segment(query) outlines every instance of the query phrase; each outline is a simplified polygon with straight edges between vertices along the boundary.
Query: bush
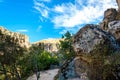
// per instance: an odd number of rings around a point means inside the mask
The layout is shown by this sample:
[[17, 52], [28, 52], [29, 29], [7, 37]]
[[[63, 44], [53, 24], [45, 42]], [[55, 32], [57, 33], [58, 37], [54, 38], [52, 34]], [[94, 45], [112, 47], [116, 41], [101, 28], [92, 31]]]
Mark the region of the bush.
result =
[[58, 61], [57, 56], [53, 55], [55, 56], [51, 56], [51, 53], [44, 51], [42, 52], [37, 54], [33, 53], [27, 54], [22, 57], [19, 61], [19, 63], [21, 70], [21, 74], [22, 78], [26, 78], [34, 73], [38, 71], [45, 70], [49, 69], [50, 67], [50, 65], [58, 65], [59, 62]]

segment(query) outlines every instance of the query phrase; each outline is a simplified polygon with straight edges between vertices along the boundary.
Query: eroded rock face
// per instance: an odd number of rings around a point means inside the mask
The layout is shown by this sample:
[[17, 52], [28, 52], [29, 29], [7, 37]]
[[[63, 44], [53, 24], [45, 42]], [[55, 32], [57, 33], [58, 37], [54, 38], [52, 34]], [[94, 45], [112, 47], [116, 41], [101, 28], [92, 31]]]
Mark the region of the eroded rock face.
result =
[[111, 9], [107, 9], [104, 13], [104, 17], [103, 21], [108, 22], [115, 20], [117, 15], [117, 10], [113, 8], [109, 8]]
[[46, 51], [51, 52], [49, 53], [56, 52], [60, 49], [59, 48], [60, 40], [63, 40], [61, 39], [45, 39], [47, 40], [42, 40], [38, 42], [32, 43], [35, 45], [45, 50]]
[[0, 27], [0, 54], [1, 64], [4, 65], [2, 64], [7, 64], [11, 65], [11, 64], [15, 63], [19, 56], [25, 54], [23, 53], [29, 50], [29, 48], [28, 50], [29, 46], [28, 37], [25, 35], [18, 33], [12, 32], [2, 27]]
[[29, 46], [29, 40], [28, 36], [18, 33], [12, 32], [2, 27], [0, 27], [0, 43], [8, 43], [6, 42], [10, 43], [14, 43], [24, 48], [28, 48]]
[[75, 50], [78, 54], [85, 53], [90, 53], [94, 48], [94, 47], [102, 42], [106, 44], [108, 44], [108, 45], [113, 47], [113, 49], [117, 48], [118, 44], [116, 42], [115, 38], [113, 36], [99, 28], [99, 26], [95, 25], [87, 25], [85, 26], [77, 32], [76, 36], [75, 34], [73, 45]]
[[108, 27], [107, 32], [109, 32], [113, 35], [114, 35], [117, 40], [117, 42], [118, 40], [120, 44], [120, 21], [113, 21], [109, 23], [108, 22]]
[[108, 9], [104, 12], [104, 18], [100, 25], [103, 30], [106, 30], [108, 27], [108, 23], [112, 21], [116, 20], [117, 13], [118, 13], [116, 9], [112, 8]]

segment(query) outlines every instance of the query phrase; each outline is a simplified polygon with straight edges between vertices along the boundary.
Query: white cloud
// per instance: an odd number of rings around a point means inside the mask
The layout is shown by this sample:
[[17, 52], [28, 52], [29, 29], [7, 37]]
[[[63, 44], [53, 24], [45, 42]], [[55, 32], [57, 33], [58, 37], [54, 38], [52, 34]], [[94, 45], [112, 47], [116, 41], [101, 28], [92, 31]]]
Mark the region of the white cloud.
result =
[[[104, 13], [104, 11], [108, 8], [117, 8], [116, 0], [74, 0], [74, 3], [71, 2], [59, 4], [56, 5], [56, 4], [51, 7], [47, 6], [44, 1], [40, 0], [34, 0], [34, 4], [35, 4], [34, 8], [39, 11], [39, 12], [41, 15], [41, 17], [44, 17], [46, 19], [50, 19], [53, 24], [54, 22], [54, 26], [57, 28], [62, 27], [68, 28], [72, 28], [75, 27], [79, 25], [93, 23], [97, 23], [102, 20]], [[50, 2], [51, 0], [49, 1], [45, 0], [46, 2]]]
[[35, 31], [39, 32], [42, 27], [43, 26], [38, 26], [37, 30]]
[[40, 19], [41, 17], [48, 18], [49, 10], [49, 9], [45, 4], [45, 2], [51, 2], [51, 0], [34, 0], [34, 7], [41, 15]]
[[15, 31], [19, 32], [27, 32], [29, 31], [25, 29], [22, 29], [18, 30]]
[[[77, 0], [74, 2], [76, 2], [75, 4], [69, 3], [66, 4], [62, 3], [64, 4], [57, 6], [59, 5], [55, 6], [54, 10], [55, 10], [57, 14], [58, 11], [62, 14], [55, 16], [54, 16], [52, 21], [55, 25], [57, 27], [73, 27], [83, 24], [85, 24], [97, 22], [101, 20], [102, 20], [103, 15], [105, 10], [108, 8], [117, 8], [115, 0], [84, 0], [86, 1], [81, 0]], [[86, 4], [83, 3], [87, 2], [86, 3]], [[56, 10], [57, 8], [58, 10]]]

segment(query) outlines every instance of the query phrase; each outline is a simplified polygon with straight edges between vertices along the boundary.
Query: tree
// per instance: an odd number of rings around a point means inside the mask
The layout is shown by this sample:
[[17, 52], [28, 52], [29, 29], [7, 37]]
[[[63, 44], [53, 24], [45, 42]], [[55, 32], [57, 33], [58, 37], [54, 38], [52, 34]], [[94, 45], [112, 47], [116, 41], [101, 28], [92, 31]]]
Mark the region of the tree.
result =
[[16, 43], [18, 42], [13, 42], [15, 41], [11, 42], [11, 38], [8, 36], [6, 36], [6, 41], [1, 42], [0, 45], [0, 63], [2, 67], [2, 70], [1, 70], [5, 76], [5, 80], [8, 80], [9, 79], [7, 74], [8, 72], [14, 76], [16, 76], [17, 80], [21, 80], [21, 77], [17, 69], [17, 62], [20, 56], [21, 56], [25, 53], [24, 52], [26, 49], [22, 47], [18, 44]]
[[68, 31], [63, 35], [62, 36], [63, 40], [60, 41], [60, 54], [62, 54], [64, 60], [70, 59], [70, 58], [75, 56], [75, 54], [72, 44], [72, 36], [70, 32]]

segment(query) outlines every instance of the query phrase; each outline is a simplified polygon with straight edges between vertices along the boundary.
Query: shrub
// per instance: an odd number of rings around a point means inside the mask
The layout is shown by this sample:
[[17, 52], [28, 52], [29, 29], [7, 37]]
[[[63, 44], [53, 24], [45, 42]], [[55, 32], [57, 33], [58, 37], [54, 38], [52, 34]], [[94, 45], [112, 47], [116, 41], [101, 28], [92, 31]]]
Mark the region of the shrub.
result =
[[31, 75], [37, 71], [37, 72], [43, 70], [49, 69], [50, 67], [50, 65], [58, 65], [58, 60], [56, 56], [51, 56], [51, 53], [44, 51], [43, 52], [36, 54], [35, 53], [25, 54], [22, 58], [21, 56], [21, 60], [20, 58], [18, 65], [19, 63], [21, 70], [21, 74], [22, 78], [26, 78]]

